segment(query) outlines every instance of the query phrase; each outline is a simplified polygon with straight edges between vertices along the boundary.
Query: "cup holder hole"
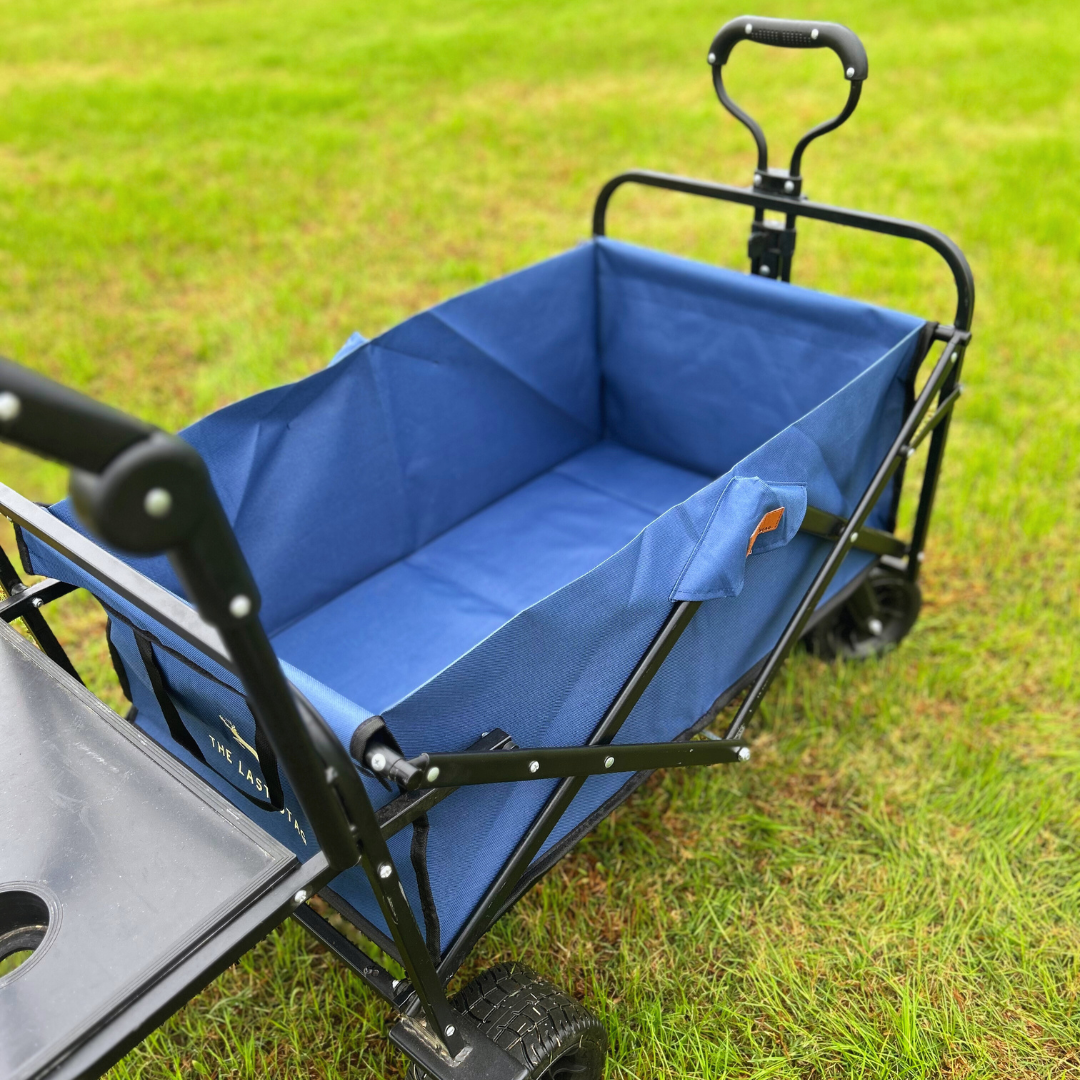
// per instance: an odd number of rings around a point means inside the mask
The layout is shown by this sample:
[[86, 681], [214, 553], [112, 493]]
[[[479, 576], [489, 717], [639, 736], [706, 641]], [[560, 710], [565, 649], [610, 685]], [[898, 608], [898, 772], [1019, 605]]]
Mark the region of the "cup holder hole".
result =
[[43, 899], [33, 893], [23, 890], [0, 891], [0, 978], [4, 977], [32, 957], [33, 953], [42, 943], [48, 931], [50, 919], [49, 907]]

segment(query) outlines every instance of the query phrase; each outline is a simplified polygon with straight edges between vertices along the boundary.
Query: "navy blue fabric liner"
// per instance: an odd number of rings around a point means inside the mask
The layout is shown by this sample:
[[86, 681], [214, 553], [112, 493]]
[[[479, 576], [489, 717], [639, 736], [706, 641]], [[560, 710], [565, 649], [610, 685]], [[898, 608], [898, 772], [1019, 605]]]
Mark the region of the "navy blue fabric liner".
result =
[[[692, 725], [716, 697], [768, 652], [820, 565], [829, 544], [796, 532], [807, 503], [838, 514], [850, 513], [900, 426], [906, 377], [922, 323], [909, 316], [600, 239], [439, 305], [370, 340], [352, 338], [326, 370], [220, 410], [183, 433], [201, 451], [264, 596], [263, 618], [286, 671], [347, 745], [358, 722], [379, 711], [407, 753], [463, 749], [496, 725], [524, 746], [583, 743], [679, 596], [707, 599], [620, 733], [619, 741], [668, 740]], [[172, 697], [213, 767], [188, 762], [229, 796], [229, 783], [258, 785], [253, 728], [234, 678], [29, 536], [35, 571], [90, 587], [115, 614], [113, 640], [131, 677], [139, 723], [159, 742], [171, 741], [124, 620], [149, 630]], [[459, 790], [431, 811], [428, 861], [445, 945], [456, 933], [552, 789], [554, 781]], [[310, 853], [312, 837], [283, 774], [287, 809], [274, 815], [231, 795], [238, 807], [300, 853]], [[620, 788], [626, 776], [601, 776], [588, 780], [544, 850]], [[361, 872], [337, 878], [335, 890], [376, 925], [384, 925]], [[405, 831], [392, 841], [408, 897], [420, 911]], [[165, 559], [127, 559], [155, 580], [180, 593]], [[745, 549], [764, 512], [785, 506], [781, 527]], [[871, 557], [850, 554], [831, 589], [842, 587]], [[365, 780], [376, 807], [390, 796]], [[884, 524], [888, 498], [872, 514], [871, 524]], [[67, 503], [53, 512], [76, 527]]]

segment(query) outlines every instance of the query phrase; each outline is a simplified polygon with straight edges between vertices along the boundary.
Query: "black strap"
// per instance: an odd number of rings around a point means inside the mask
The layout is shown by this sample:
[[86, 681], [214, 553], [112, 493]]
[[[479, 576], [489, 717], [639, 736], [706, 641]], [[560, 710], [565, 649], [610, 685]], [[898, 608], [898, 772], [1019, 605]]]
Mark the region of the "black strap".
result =
[[129, 702], [133, 702], [131, 687], [125, 666], [113, 639], [113, 624], [111, 616], [107, 616], [106, 626], [106, 640], [113, 667], [122, 691], [125, 697]]
[[434, 961], [437, 965], [441, 958], [441, 929], [432, 891], [427, 862], [427, 845], [430, 828], [427, 813], [418, 817], [413, 824], [413, 835], [410, 850], [410, 858], [416, 877], [425, 927], [427, 948]]
[[[133, 634], [153, 692], [173, 739], [202, 763], [209, 765], [203, 751], [186, 726], [168, 691], [163, 675], [154, 653], [153, 640], [142, 628], [132, 626]], [[218, 772], [238, 792], [251, 802], [263, 809], [281, 810], [284, 806], [284, 799], [275, 756], [257, 721], [255, 725], [255, 747], [266, 788], [270, 796], [269, 802], [254, 796]]]

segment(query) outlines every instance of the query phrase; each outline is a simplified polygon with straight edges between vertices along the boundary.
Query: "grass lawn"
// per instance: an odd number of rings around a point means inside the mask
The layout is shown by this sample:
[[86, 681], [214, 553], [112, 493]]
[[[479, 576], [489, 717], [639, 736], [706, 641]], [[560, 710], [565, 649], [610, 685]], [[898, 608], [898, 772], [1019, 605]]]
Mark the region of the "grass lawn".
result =
[[[1080, 1077], [1080, 378], [1080, 224], [1080, 25], [1074, 0], [788, 0], [767, 13], [838, 19], [863, 36], [872, 72], [854, 120], [810, 149], [803, 165], [810, 197], [926, 221], [954, 236], [969, 254], [978, 282], [975, 333], [926, 560], [924, 614], [910, 638], [883, 662], [830, 666], [800, 655], [786, 670], [752, 732], [757, 749], [750, 767], [662, 775], [598, 829], [479, 946], [463, 975], [503, 958], [518, 957], [583, 998], [609, 1025], [612, 1078]], [[750, 137], [716, 105], [704, 57], [713, 32], [737, 7], [680, 0], [550, 0], [546, 3], [312, 0], [6, 0], [0, 17], [0, 351], [171, 429], [237, 397], [320, 368], [353, 328], [370, 335], [431, 302], [569, 247], [587, 235], [594, 192], [614, 171], [637, 165], [746, 184], [753, 162]], [[385, 1041], [389, 1012], [292, 923], [263, 942], [118, 1065], [111, 1077], [401, 1077], [403, 1062]], [[950, 321], [950, 281], [932, 256], [892, 240], [841, 236], [810, 222], [800, 227], [795, 279]], [[833, 55], [739, 47], [729, 67], [731, 92], [773, 132], [779, 164], [802, 128], [840, 106], [846, 91]], [[612, 204], [611, 234], [742, 268], [748, 213], [662, 193], [623, 193]], [[60, 632], [96, 692], [119, 706], [95, 604], [77, 595], [57, 605]], [[61, 470], [0, 447], [0, 479], [39, 500], [62, 494]]]

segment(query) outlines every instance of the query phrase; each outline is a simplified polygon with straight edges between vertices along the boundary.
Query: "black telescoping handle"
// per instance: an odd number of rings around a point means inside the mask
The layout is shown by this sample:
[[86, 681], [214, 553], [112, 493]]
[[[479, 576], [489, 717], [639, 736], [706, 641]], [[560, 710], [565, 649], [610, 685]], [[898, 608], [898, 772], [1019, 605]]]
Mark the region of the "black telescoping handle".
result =
[[830, 48], [840, 57], [846, 79], [863, 82], [868, 76], [868, 59], [865, 49], [857, 35], [845, 26], [836, 23], [749, 16], [743, 16], [730, 21], [722, 27], [715, 37], [710, 50], [709, 62], [721, 67], [726, 63], [736, 43], [745, 40], [778, 47], [811, 49]]
[[[853, 112], [859, 100], [863, 83], [868, 76], [868, 61], [865, 49], [856, 34], [848, 28], [836, 23], [743, 16], [727, 22], [714, 37], [707, 59], [712, 68], [714, 86], [721, 104], [752, 133], [757, 147], [758, 159], [755, 186], [771, 193], [797, 198], [801, 195], [801, 163], [804, 152], [812, 141], [843, 124]], [[848, 101], [837, 116], [814, 127], [801, 138], [794, 149], [787, 175], [769, 171], [767, 141], [760, 125], [730, 98], [723, 81], [723, 69], [735, 45], [744, 40], [786, 48], [832, 48], [840, 58], [849, 87]]]
[[218, 629], [253, 708], [332, 868], [340, 870], [355, 864], [359, 857], [351, 825], [326, 774], [352, 772], [345, 750], [309, 705], [302, 716], [258, 615], [260, 599], [253, 576], [216, 494], [204, 461], [190, 444], [0, 357], [0, 439], [71, 466], [70, 490], [75, 510], [95, 535], [121, 549], [146, 555], [165, 552], [201, 616]]

